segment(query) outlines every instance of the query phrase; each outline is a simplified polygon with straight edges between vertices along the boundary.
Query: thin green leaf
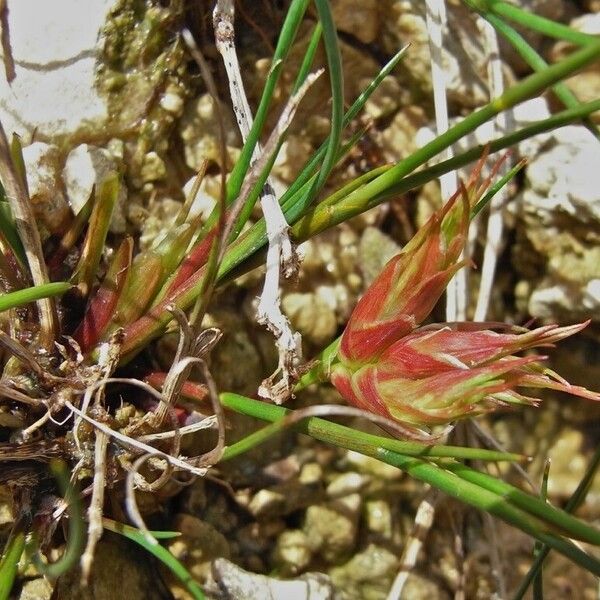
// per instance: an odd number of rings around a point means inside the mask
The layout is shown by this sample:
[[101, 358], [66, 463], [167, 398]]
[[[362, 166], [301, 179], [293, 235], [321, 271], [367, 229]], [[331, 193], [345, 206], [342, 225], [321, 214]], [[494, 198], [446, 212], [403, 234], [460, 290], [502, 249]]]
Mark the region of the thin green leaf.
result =
[[[543, 600], [543, 573], [541, 567], [535, 577], [533, 583], [533, 596], [534, 600]], [[542, 501], [546, 501], [548, 496], [548, 485], [550, 466], [550, 461], [547, 458], [543, 474], [542, 483], [540, 491], [540, 498]], [[536, 541], [534, 545], [533, 556], [536, 557], [542, 552], [544, 546], [540, 541]]]
[[594, 42], [594, 36], [578, 31], [568, 26], [546, 18], [528, 10], [525, 10], [516, 5], [499, 0], [465, 0], [465, 3], [479, 12], [484, 16], [494, 13], [499, 16], [504, 17], [527, 28], [538, 32], [553, 38], [570, 42], [575, 45], [583, 46], [588, 45]]
[[[190, 594], [194, 600], [204, 600], [205, 596], [202, 590], [193, 577], [181, 562], [178, 561], [167, 549], [160, 545], [149, 543], [141, 532], [136, 529], [107, 519], [103, 519], [103, 525], [108, 529], [125, 537], [138, 544], [164, 564], [181, 582]], [[170, 532], [153, 532], [154, 534], [159, 533], [172, 533]], [[169, 539], [163, 535], [163, 539]]]
[[[506, 496], [498, 495], [463, 478], [441, 467], [417, 458], [408, 457], [385, 449], [379, 449], [368, 454], [401, 469], [411, 476], [427, 483], [456, 499], [496, 516], [555, 549], [577, 564], [600, 577], [600, 561], [582, 551], [572, 543], [548, 531], [547, 522], [516, 506]], [[531, 497], [537, 503], [541, 503], [538, 498]]]
[[[138, 537], [145, 539], [143, 532], [136, 528], [113, 520], [103, 516], [102, 522], [104, 528], [116, 533], [129, 536], [129, 539], [136, 541]], [[169, 539], [173, 539], [181, 536], [183, 533], [176, 531], [148, 531], [156, 540]]]
[[67, 291], [73, 287], [69, 282], [55, 282], [27, 288], [6, 294], [0, 294], [0, 312], [26, 304], [44, 298], [48, 298], [62, 295]]
[[5, 547], [4, 553], [0, 562], [0, 600], [7, 600], [10, 596], [18, 569], [18, 564], [25, 546], [25, 532], [19, 527], [15, 527], [11, 532]]
[[446, 468], [464, 480], [475, 484], [480, 487], [509, 500], [512, 504], [545, 521], [557, 529], [559, 534], [564, 535], [600, 546], [600, 532], [562, 510], [555, 508], [536, 497], [528, 494], [508, 484], [501, 480], [470, 468], [465, 465], [456, 462], [447, 464]]
[[[506, 38], [528, 65], [536, 72], [542, 72], [550, 66], [535, 49], [531, 47], [525, 39], [517, 31], [494, 14], [485, 14], [484, 16], [497, 31]], [[561, 101], [565, 107], [570, 108], [576, 107], [580, 104], [578, 99], [567, 85], [561, 82], [552, 85], [552, 90]], [[592, 121], [588, 118], [584, 118], [583, 123], [596, 138], [600, 139], [600, 131]]]
[[326, 181], [337, 161], [337, 156], [340, 144], [344, 113], [344, 97], [343, 72], [336, 28], [334, 23], [330, 5], [328, 0], [314, 0], [323, 32], [323, 37], [327, 59], [329, 77], [331, 89], [331, 109], [330, 130], [321, 166], [316, 179], [307, 194], [307, 201], [312, 202]]
[[0, 230], [6, 239], [11, 249], [18, 261], [20, 269], [23, 269], [27, 262], [23, 245], [19, 236], [9, 204], [4, 189], [0, 183]]

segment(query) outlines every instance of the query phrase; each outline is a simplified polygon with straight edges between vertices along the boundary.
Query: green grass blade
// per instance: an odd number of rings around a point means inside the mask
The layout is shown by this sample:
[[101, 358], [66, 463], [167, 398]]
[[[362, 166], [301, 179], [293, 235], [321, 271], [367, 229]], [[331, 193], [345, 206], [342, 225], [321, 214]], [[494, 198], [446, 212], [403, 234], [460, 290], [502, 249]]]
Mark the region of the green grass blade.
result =
[[[541, 72], [549, 66], [539, 53], [529, 45], [525, 39], [513, 28], [495, 15], [493, 14], [483, 15], [489, 22], [515, 49], [523, 59], [534, 71]], [[564, 105], [565, 107], [570, 108], [577, 107], [580, 103], [578, 99], [566, 84], [560, 82], [552, 85], [552, 90]], [[584, 118], [583, 122], [590, 132], [600, 140], [600, 132], [594, 123], [588, 118]]]
[[536, 497], [526, 493], [508, 484], [501, 480], [470, 468], [460, 463], [456, 462], [448, 464], [446, 468], [464, 480], [475, 484], [480, 487], [509, 500], [514, 505], [558, 528], [558, 533], [596, 545], [600, 547], [600, 532], [562, 510], [555, 508]]
[[491, 13], [504, 17], [527, 28], [538, 32], [549, 37], [570, 42], [575, 45], [584, 46], [594, 42], [594, 36], [577, 31], [566, 25], [559, 23], [523, 9], [516, 5], [499, 0], [465, 0], [466, 3], [486, 17]]
[[[506, 92], [483, 107], [472, 113], [463, 120], [406, 158], [378, 177], [344, 199], [343, 204], [350, 209], [350, 214], [358, 207], [364, 207], [369, 199], [379, 197], [409, 174], [445, 149], [473, 131], [478, 127], [501, 112], [539, 93], [546, 88], [600, 57], [600, 39], [596, 44], [588, 46], [574, 53], [562, 61], [530, 76], [507, 90]], [[326, 228], [313, 227], [314, 222], [328, 222], [330, 218], [330, 207], [321, 208], [317, 206], [303, 219], [304, 223], [295, 225], [293, 232], [298, 239], [305, 239]], [[339, 220], [331, 224], [337, 224], [349, 217], [343, 212], [338, 215]], [[341, 203], [335, 208], [339, 210]], [[363, 208], [357, 212], [363, 212]]]
[[[513, 504], [504, 497], [463, 479], [439, 466], [429, 463], [417, 458], [409, 457], [380, 448], [369, 455], [401, 469], [414, 478], [426, 482], [450, 496], [474, 507], [487, 512], [505, 521], [560, 552], [575, 563], [585, 568], [595, 575], [600, 577], [600, 561], [587, 554], [570, 542], [547, 531], [545, 522]], [[536, 502], [540, 502], [539, 498], [532, 497]]]
[[[190, 594], [194, 600], [204, 600], [205, 596], [201, 588], [183, 564], [176, 559], [167, 549], [160, 545], [149, 543], [143, 534], [136, 529], [104, 518], [103, 523], [106, 528], [114, 532], [122, 535], [128, 539], [138, 544], [154, 556], [168, 568], [181, 582]], [[168, 539], [164, 534], [163, 539]], [[170, 534], [172, 532], [161, 532]]]
[[11, 532], [5, 548], [4, 553], [0, 562], [0, 600], [7, 600], [10, 596], [18, 569], [18, 564], [25, 546], [25, 532], [19, 527], [15, 527]]
[[37, 286], [35, 286], [5, 294], [0, 294], [0, 312], [42, 299], [61, 295], [73, 287], [69, 282], [55, 282]]
[[24, 248], [15, 225], [13, 216], [2, 185], [0, 183], [0, 230], [3, 234], [20, 264], [21, 268], [27, 264]]
[[327, 141], [326, 148], [318, 175], [307, 194], [307, 201], [311, 202], [324, 184], [337, 161], [337, 157], [340, 144], [344, 112], [344, 95], [343, 72], [337, 32], [328, 0], [315, 0], [316, 8], [323, 31], [323, 38], [327, 59], [329, 77], [331, 89], [331, 106], [332, 104], [330, 131]]

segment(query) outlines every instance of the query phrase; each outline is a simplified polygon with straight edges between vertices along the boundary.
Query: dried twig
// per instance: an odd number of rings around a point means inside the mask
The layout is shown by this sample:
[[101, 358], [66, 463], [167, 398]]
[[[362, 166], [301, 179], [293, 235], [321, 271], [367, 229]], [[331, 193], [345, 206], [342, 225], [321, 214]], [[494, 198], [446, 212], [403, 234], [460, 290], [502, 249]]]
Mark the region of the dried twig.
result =
[[386, 600], [400, 600], [404, 586], [412, 569], [415, 567], [419, 553], [423, 545], [425, 539], [432, 525], [435, 514], [435, 507], [440, 495], [438, 491], [434, 489], [430, 489], [418, 507], [413, 528], [409, 537], [406, 542], [402, 555], [400, 568], [393, 583]]
[[[281, 311], [279, 281], [281, 270], [287, 278], [297, 271], [299, 262], [288, 234], [289, 228], [275, 194], [272, 182], [267, 178], [260, 199], [266, 226], [268, 242], [265, 283], [261, 294], [257, 312], [259, 322], [266, 325], [276, 336], [279, 353], [279, 364], [276, 374], [282, 374], [278, 385], [272, 385], [272, 379], [264, 382], [259, 391], [260, 395], [280, 403], [289, 395], [293, 378], [294, 366], [300, 360], [300, 336], [291, 330], [290, 323]], [[246, 96], [235, 47], [234, 18], [234, 0], [217, 0], [213, 14], [216, 46], [222, 56], [228, 77], [233, 108], [242, 137], [245, 142], [252, 127], [253, 117]], [[257, 143], [253, 152], [253, 160], [257, 161], [262, 152], [261, 145]]]
[[[88, 534], [85, 549], [80, 559], [81, 571], [82, 584], [87, 586], [93, 562], [95, 548], [103, 533], [103, 526], [102, 521], [106, 482], [106, 461], [109, 437], [104, 431], [96, 431], [94, 449], [94, 473], [92, 485], [92, 494], [87, 513], [88, 519]], [[120, 343], [122, 339], [121, 334], [112, 338], [109, 350], [98, 363], [102, 379], [96, 389], [94, 405], [97, 412], [104, 413], [104, 391], [106, 382], [117, 366], [120, 358]]]

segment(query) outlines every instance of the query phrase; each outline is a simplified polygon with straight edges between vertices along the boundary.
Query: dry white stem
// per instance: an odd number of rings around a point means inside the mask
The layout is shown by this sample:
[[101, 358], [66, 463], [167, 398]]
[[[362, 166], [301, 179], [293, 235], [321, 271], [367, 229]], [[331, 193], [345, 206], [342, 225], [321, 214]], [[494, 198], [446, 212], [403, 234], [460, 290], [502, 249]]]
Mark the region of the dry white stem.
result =
[[195, 423], [181, 427], [178, 431], [174, 430], [145, 435], [137, 438], [139, 440], [145, 442], [168, 439], [178, 434], [182, 436], [197, 432], [201, 430], [214, 428], [217, 424], [217, 419], [214, 414]]
[[92, 486], [92, 495], [88, 511], [88, 533], [86, 545], [84, 552], [81, 557], [80, 562], [82, 574], [82, 581], [85, 586], [88, 582], [93, 562], [95, 548], [103, 533], [103, 526], [102, 521], [104, 500], [106, 459], [108, 444], [108, 435], [101, 431], [96, 431], [95, 437], [94, 458], [94, 476]]
[[[94, 474], [92, 486], [92, 494], [88, 511], [88, 535], [85, 549], [80, 559], [82, 584], [87, 585], [91, 571], [96, 546], [103, 533], [103, 525], [102, 521], [105, 489], [106, 485], [106, 460], [109, 436], [101, 431], [95, 431], [94, 458]], [[106, 352], [101, 353], [98, 365], [100, 372], [101, 378], [96, 387], [94, 403], [97, 408], [104, 411], [104, 392], [106, 383], [112, 373], [117, 367], [120, 356], [120, 346], [123, 338], [120, 331], [112, 335]]]
[[[443, 39], [443, 33], [446, 26], [446, 13], [444, 0], [426, 0], [426, 23], [429, 39], [429, 47], [431, 59], [431, 71], [437, 136], [444, 133], [449, 129], [446, 80], [442, 59]], [[464, 320], [466, 311], [467, 271], [464, 267], [453, 278], [447, 287], [446, 300], [446, 321]], [[456, 171], [451, 171], [440, 176], [440, 182], [442, 202], [447, 202], [458, 187], [458, 179]], [[453, 154], [451, 146], [440, 154], [440, 160], [452, 158]]]
[[52, 410], [48, 409], [41, 418], [38, 419], [28, 427], [22, 430], [19, 435], [20, 439], [24, 442], [28, 441], [32, 434], [49, 421], [52, 417], [51, 411]]
[[[298, 260], [288, 234], [289, 228], [275, 194], [272, 181], [268, 177], [261, 193], [260, 200], [266, 226], [268, 243], [265, 281], [257, 312], [259, 322], [266, 325], [276, 336], [279, 355], [279, 363], [277, 373], [282, 375], [277, 390], [271, 382], [263, 383], [259, 390], [260, 395], [280, 403], [290, 394], [293, 368], [300, 358], [300, 335], [292, 331], [289, 321], [283, 314], [280, 307], [280, 271], [286, 276], [292, 276], [297, 269]], [[253, 122], [253, 117], [247, 100], [235, 47], [234, 16], [234, 4], [232, 0], [217, 0], [213, 14], [216, 47], [222, 56], [228, 77], [233, 108], [242, 137], [246, 141]], [[263, 152], [258, 142], [253, 150], [253, 161], [257, 161]]]
[[[32, 280], [35, 285], [42, 285], [48, 283], [49, 279], [43, 253], [41, 240], [25, 183], [12, 166], [11, 155], [5, 132], [0, 121], [0, 176], [15, 222], [16, 227], [24, 248]], [[55, 311], [54, 302], [50, 297], [36, 301], [40, 322], [40, 340], [43, 347], [48, 351], [52, 351], [57, 329], [57, 317]]]
[[[507, 198], [506, 187], [498, 192], [492, 199], [490, 203], [483, 259], [481, 270], [481, 278], [474, 317], [475, 321], [485, 321], [487, 317], [498, 257], [502, 249], [503, 221], [502, 210]], [[487, 69], [490, 100], [499, 97], [504, 91], [504, 81], [497, 37], [495, 30], [485, 19], [479, 17], [477, 23], [482, 35], [485, 49], [489, 58]], [[513, 112], [509, 110], [497, 116], [493, 123], [494, 133], [499, 132], [503, 133], [512, 128]], [[500, 167], [499, 176], [505, 174], [510, 167], [509, 159]]]
[[412, 569], [415, 567], [419, 553], [423, 545], [425, 539], [433, 523], [435, 512], [435, 507], [439, 498], [439, 491], [430, 489], [418, 507], [413, 528], [408, 540], [407, 541], [402, 555], [400, 568], [392, 586], [387, 596], [387, 600], [400, 600], [404, 586]]

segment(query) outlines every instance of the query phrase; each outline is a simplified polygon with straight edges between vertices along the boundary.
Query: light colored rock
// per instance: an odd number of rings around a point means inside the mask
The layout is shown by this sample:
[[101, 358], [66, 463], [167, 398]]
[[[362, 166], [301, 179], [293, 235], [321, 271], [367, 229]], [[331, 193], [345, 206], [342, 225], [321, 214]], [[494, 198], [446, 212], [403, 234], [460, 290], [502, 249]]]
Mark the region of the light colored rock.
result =
[[60, 151], [58, 147], [40, 142], [36, 142], [22, 149], [30, 197], [36, 216], [50, 233], [60, 233], [70, 216], [69, 206], [62, 191], [62, 184], [60, 176], [62, 164]]
[[398, 568], [398, 557], [387, 549], [371, 543], [366, 549], [352, 557], [348, 562], [341, 566], [331, 569], [330, 575], [337, 588], [343, 590], [348, 600], [375, 600], [381, 598], [385, 598]]
[[367, 527], [369, 531], [378, 534], [387, 539], [391, 539], [393, 531], [393, 519], [390, 505], [387, 501], [380, 499], [368, 500], [365, 505], [365, 514]]
[[25, 582], [18, 597], [18, 600], [50, 600], [53, 590], [53, 588], [50, 582], [44, 578], [30, 580]]
[[310, 564], [312, 557], [312, 552], [309, 546], [308, 539], [305, 533], [300, 530], [286, 530], [278, 537], [274, 553], [274, 559], [279, 568], [282, 569], [284, 575], [295, 575], [305, 570]]
[[354, 451], [347, 451], [344, 462], [361, 472], [385, 480], [392, 481], [400, 479], [403, 473], [397, 468], [365, 455]]
[[367, 475], [355, 472], [346, 472], [336, 476], [326, 488], [326, 492], [328, 496], [333, 498], [359, 492], [371, 483], [371, 478]]
[[418, 574], [413, 572], [408, 577], [399, 600], [450, 600], [450, 595], [434, 582]]
[[[220, 164], [221, 160], [221, 153], [219, 143], [218, 121], [214, 104], [212, 97], [207, 93], [187, 105], [180, 123], [180, 134], [185, 146], [185, 159], [189, 167], [195, 170], [200, 168], [204, 159]], [[223, 105], [220, 109], [225, 120], [226, 142], [228, 154], [228, 160], [234, 162], [237, 157], [239, 141], [237, 133], [237, 127], [227, 108]]]
[[175, 530], [179, 531], [183, 534], [169, 542], [168, 549], [178, 560], [182, 561], [195, 578], [205, 577], [208, 567], [207, 562], [220, 557], [229, 558], [231, 553], [230, 544], [226, 537], [211, 524], [193, 516], [185, 514], [179, 514], [175, 519], [174, 526]]
[[285, 504], [286, 500], [285, 496], [281, 493], [267, 489], [262, 489], [256, 493], [250, 502], [248, 509], [254, 516], [268, 515], [280, 510]]
[[295, 580], [283, 581], [245, 571], [233, 563], [224, 559], [219, 559], [213, 562], [212, 575], [214, 582], [208, 589], [211, 598], [218, 600], [230, 600], [246, 598], [251, 599], [266, 599], [321, 600], [334, 600], [339, 599], [328, 577], [320, 573], [308, 573]]
[[356, 540], [359, 512], [360, 512], [361, 498], [359, 494], [350, 495], [322, 505], [315, 505], [309, 506], [306, 512], [303, 530], [307, 537], [309, 546], [313, 552], [318, 552], [327, 562], [335, 562], [352, 549]]
[[322, 345], [332, 339], [337, 329], [337, 319], [334, 310], [318, 295], [314, 293], [289, 293], [283, 297], [282, 306], [285, 313], [289, 318], [293, 328], [301, 334], [303, 338], [308, 340], [316, 345]]
[[359, 260], [364, 279], [365, 288], [369, 286], [379, 274], [387, 262], [400, 251], [400, 246], [391, 238], [376, 227], [367, 227], [362, 234], [359, 247]]
[[[74, 214], [78, 213], [90, 197], [94, 185], [97, 186], [112, 173], [118, 173], [120, 169], [119, 161], [107, 149], [87, 144], [81, 144], [75, 148], [68, 154], [62, 174], [70, 206]], [[123, 184], [119, 191], [119, 196], [113, 214], [110, 227], [111, 232], [118, 234], [124, 233], [126, 227], [125, 206], [127, 191]]]
[[528, 311], [532, 316], [564, 322], [588, 318], [600, 320], [600, 189], [597, 184], [596, 170], [600, 162], [600, 148], [594, 136], [583, 126], [568, 126], [555, 131], [532, 160], [526, 171], [526, 187], [519, 199], [517, 229], [528, 244], [516, 245], [515, 258], [517, 268], [523, 272], [525, 284], [521, 282], [517, 287], [522, 303], [524, 294], [529, 294]]
[[8, 26], [16, 76], [9, 86], [5, 81], [5, 70], [0, 68], [0, 117], [7, 133], [17, 132], [27, 140], [33, 132], [49, 138], [68, 136], [108, 119], [108, 107], [95, 88], [97, 44], [108, 10], [114, 4], [114, 0], [58, 0], [51, 2], [40, 2], [36, 0], [19, 0], [10, 3], [8, 14]]

